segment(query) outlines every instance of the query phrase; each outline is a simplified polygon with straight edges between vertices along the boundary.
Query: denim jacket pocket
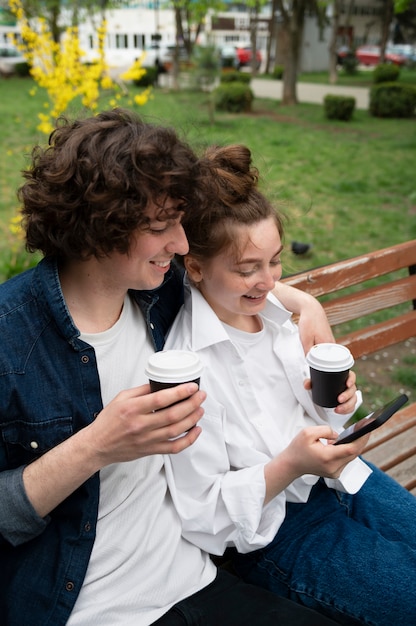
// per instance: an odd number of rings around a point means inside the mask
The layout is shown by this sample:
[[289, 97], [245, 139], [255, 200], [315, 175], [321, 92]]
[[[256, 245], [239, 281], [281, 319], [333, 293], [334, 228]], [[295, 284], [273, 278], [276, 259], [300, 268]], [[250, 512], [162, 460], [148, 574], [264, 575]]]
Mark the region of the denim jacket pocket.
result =
[[11, 422], [0, 424], [0, 432], [6, 455], [10, 467], [17, 467], [31, 462], [72, 435], [73, 431], [72, 417], [61, 417], [38, 422], [30, 422], [22, 420], [16, 420]]

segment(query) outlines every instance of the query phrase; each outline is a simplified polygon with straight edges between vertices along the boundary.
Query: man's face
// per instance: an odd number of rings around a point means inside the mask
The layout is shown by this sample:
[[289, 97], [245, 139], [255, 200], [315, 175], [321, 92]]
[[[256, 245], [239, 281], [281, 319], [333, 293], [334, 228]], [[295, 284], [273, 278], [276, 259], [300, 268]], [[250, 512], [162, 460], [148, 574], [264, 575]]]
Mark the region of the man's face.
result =
[[172, 260], [176, 254], [183, 255], [188, 252], [188, 243], [181, 222], [182, 214], [179, 207], [177, 213], [173, 213], [178, 206], [178, 202], [170, 201], [165, 207], [172, 216], [162, 220], [157, 218], [161, 207], [153, 206], [146, 211], [150, 221], [149, 228], [145, 230], [140, 229], [132, 236], [129, 254], [114, 252], [109, 256], [107, 269], [109, 280], [116, 281], [118, 287], [124, 289], [152, 289], [158, 287], [163, 281], [165, 275], [168, 271]]

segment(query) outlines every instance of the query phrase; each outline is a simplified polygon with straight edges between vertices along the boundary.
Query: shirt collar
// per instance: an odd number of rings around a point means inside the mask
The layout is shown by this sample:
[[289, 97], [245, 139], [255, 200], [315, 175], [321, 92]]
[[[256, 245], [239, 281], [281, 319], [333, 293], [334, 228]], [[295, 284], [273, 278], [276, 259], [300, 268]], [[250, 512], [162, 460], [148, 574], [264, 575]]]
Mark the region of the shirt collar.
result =
[[[188, 279], [185, 277], [185, 310], [191, 315], [192, 325], [192, 349], [197, 351], [222, 342], [230, 341], [229, 337], [223, 325], [210, 306], [196, 287], [190, 285]], [[273, 294], [269, 293], [265, 307], [262, 312], [263, 317], [270, 320], [278, 325], [282, 325], [291, 318], [291, 314], [280, 302]]]

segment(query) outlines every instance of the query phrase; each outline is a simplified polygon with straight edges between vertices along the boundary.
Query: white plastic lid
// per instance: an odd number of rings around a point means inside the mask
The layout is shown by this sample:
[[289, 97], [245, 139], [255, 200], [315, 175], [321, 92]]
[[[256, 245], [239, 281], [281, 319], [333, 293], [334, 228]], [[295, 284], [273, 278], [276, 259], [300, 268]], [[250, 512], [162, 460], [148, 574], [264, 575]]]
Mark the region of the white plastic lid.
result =
[[153, 353], [149, 358], [145, 372], [148, 378], [156, 382], [165, 382], [180, 383], [194, 380], [200, 377], [202, 370], [202, 364], [197, 354], [189, 351], [175, 350], [167, 350]]
[[354, 364], [354, 360], [351, 353], [348, 348], [342, 345], [334, 343], [320, 343], [322, 344], [317, 344], [312, 347], [306, 357], [309, 366], [316, 370], [327, 372], [336, 372], [345, 371], [351, 368]]

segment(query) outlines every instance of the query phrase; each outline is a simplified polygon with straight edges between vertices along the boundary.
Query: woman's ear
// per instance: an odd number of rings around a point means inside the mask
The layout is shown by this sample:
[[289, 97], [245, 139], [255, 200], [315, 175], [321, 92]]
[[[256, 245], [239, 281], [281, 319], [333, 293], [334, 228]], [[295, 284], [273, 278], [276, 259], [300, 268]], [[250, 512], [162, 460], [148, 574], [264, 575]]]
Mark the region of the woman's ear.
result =
[[197, 285], [202, 279], [202, 268], [199, 261], [194, 257], [190, 255], [185, 255], [184, 260], [184, 264], [190, 280]]

